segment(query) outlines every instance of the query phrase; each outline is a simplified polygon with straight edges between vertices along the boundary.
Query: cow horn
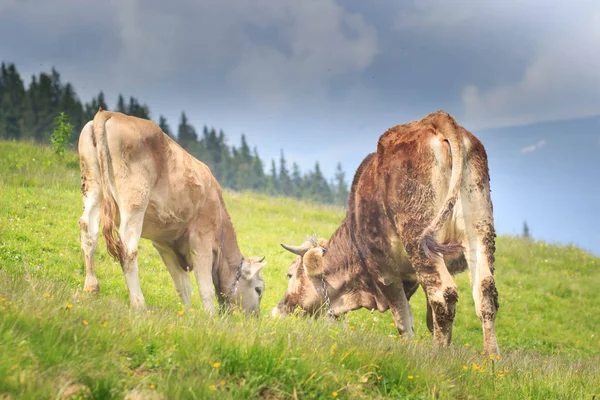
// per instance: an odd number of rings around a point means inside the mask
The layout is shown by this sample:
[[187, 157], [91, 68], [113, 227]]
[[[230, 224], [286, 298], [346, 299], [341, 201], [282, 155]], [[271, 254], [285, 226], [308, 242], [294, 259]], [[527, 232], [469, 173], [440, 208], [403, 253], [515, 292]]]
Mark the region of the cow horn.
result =
[[260, 263], [264, 260], [266, 256], [263, 256], [256, 261], [259, 263]]
[[302, 256], [311, 248], [310, 244], [306, 244], [302, 246], [291, 246], [283, 244], [281, 244], [282, 247], [292, 253], [297, 255]]

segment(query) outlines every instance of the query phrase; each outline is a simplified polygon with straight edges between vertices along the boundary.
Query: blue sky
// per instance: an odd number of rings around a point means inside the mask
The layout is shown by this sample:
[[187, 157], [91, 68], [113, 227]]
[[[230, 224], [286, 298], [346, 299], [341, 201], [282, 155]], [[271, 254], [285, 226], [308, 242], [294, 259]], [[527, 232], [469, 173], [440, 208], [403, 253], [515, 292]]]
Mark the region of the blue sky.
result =
[[340, 160], [350, 179], [363, 157], [376, 148], [377, 138], [389, 127], [417, 119], [439, 108], [449, 112], [483, 141], [489, 153], [495, 216], [499, 233], [519, 233], [526, 219], [535, 238], [576, 244], [600, 255], [600, 218], [595, 208], [600, 204], [600, 122], [600, 3], [586, 0], [574, 2], [521, 0], [487, 1], [416, 1], [308, 0], [304, 1], [256, 0], [251, 2], [227, 0], [194, 1], [88, 0], [0, 0], [0, 60], [15, 63], [27, 83], [32, 75], [56, 66], [65, 81], [72, 82], [84, 102], [103, 89], [111, 106], [119, 94], [133, 95], [150, 106], [154, 120], [163, 113], [174, 128], [183, 109], [198, 130], [204, 123], [224, 130], [234, 144], [244, 132], [265, 161], [277, 157], [283, 148], [289, 163], [296, 161], [304, 171], [318, 160], [329, 177]]

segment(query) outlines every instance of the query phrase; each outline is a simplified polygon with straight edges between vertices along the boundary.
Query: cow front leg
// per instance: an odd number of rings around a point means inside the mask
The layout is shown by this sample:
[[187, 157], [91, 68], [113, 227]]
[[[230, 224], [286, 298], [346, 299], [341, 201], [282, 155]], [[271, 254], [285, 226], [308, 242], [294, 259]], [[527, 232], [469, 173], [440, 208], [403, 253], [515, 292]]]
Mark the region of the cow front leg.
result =
[[119, 230], [119, 234], [123, 244], [123, 251], [121, 265], [128, 289], [130, 302], [131, 306], [138, 309], [145, 309], [145, 301], [139, 281], [137, 255], [138, 257], [138, 246], [142, 231], [144, 211], [137, 211], [132, 213], [121, 213], [121, 222]]
[[389, 285], [380, 285], [380, 288], [385, 297], [388, 301], [394, 323], [399, 333], [403, 339], [408, 340], [414, 336], [414, 322], [412, 316], [412, 311], [402, 282], [395, 282]]
[[182, 302], [187, 308], [191, 307], [191, 297], [192, 287], [189, 273], [182, 268], [175, 252], [169, 245], [161, 245], [163, 244], [153, 242], [153, 244], [159, 253], [173, 280], [176, 291]]
[[424, 288], [424, 290], [426, 299], [426, 324], [429, 331], [433, 334], [434, 329], [433, 322], [433, 312], [428, 298], [427, 293]]
[[214, 298], [215, 300], [215, 291], [212, 274], [213, 261], [212, 242], [208, 237], [196, 236], [190, 236], [191, 253], [191, 257], [193, 265], [193, 270], [195, 275], [202, 304], [204, 309], [208, 314], [213, 315], [215, 312]]

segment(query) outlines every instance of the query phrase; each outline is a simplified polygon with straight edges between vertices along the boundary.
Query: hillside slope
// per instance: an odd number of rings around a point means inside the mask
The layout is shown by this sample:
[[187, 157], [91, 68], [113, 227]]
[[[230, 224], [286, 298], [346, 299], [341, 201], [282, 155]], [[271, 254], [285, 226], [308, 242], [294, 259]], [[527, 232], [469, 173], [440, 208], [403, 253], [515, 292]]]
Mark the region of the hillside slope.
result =
[[124, 394], [173, 398], [427, 398], [589, 398], [600, 395], [600, 322], [599, 259], [574, 247], [563, 247], [499, 236], [496, 266], [500, 304], [497, 326], [502, 358], [492, 360], [482, 354], [481, 331], [471, 298], [467, 273], [457, 277], [460, 293], [452, 350], [431, 353], [431, 338], [425, 324], [425, 300], [420, 290], [411, 301], [416, 319], [416, 339], [410, 343], [401, 343], [389, 315], [363, 310], [348, 314], [344, 323], [287, 319], [273, 320], [267, 316], [286, 289], [286, 269], [293, 258], [278, 243], [299, 244], [308, 233], [328, 237], [343, 217], [344, 209], [252, 194], [225, 193], [225, 199], [245, 255], [266, 255], [267, 266], [263, 273], [267, 287], [259, 320], [235, 316], [210, 319], [203, 315], [197, 292], [193, 294], [194, 311], [184, 313], [169, 276], [149, 242], [142, 240], [139, 253], [140, 280], [150, 311], [140, 314], [128, 310], [127, 290], [118, 264], [108, 257], [102, 239], [97, 254], [97, 269], [101, 290], [99, 296], [82, 293], [84, 270], [77, 222], [82, 210], [77, 155], [69, 154], [60, 162], [48, 148], [22, 143], [0, 142], [0, 393], [15, 398], [54, 398], [70, 394], [92, 398], [123, 398]]

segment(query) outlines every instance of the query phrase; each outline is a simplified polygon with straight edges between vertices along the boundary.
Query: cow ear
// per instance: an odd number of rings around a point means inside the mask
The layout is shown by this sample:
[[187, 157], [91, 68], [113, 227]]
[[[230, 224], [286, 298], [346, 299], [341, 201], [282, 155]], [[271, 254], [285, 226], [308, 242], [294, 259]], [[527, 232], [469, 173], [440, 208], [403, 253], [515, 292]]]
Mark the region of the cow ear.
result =
[[324, 266], [323, 257], [323, 248], [313, 248], [307, 252], [303, 257], [303, 264], [305, 272], [308, 276], [312, 276], [319, 275], [323, 273]]
[[[267, 262], [250, 261], [252, 262], [246, 263], [245, 262], [242, 268], [242, 274], [245, 278], [249, 280], [251, 279], [266, 266]], [[265, 257], [261, 257], [260, 261], [264, 260]]]

